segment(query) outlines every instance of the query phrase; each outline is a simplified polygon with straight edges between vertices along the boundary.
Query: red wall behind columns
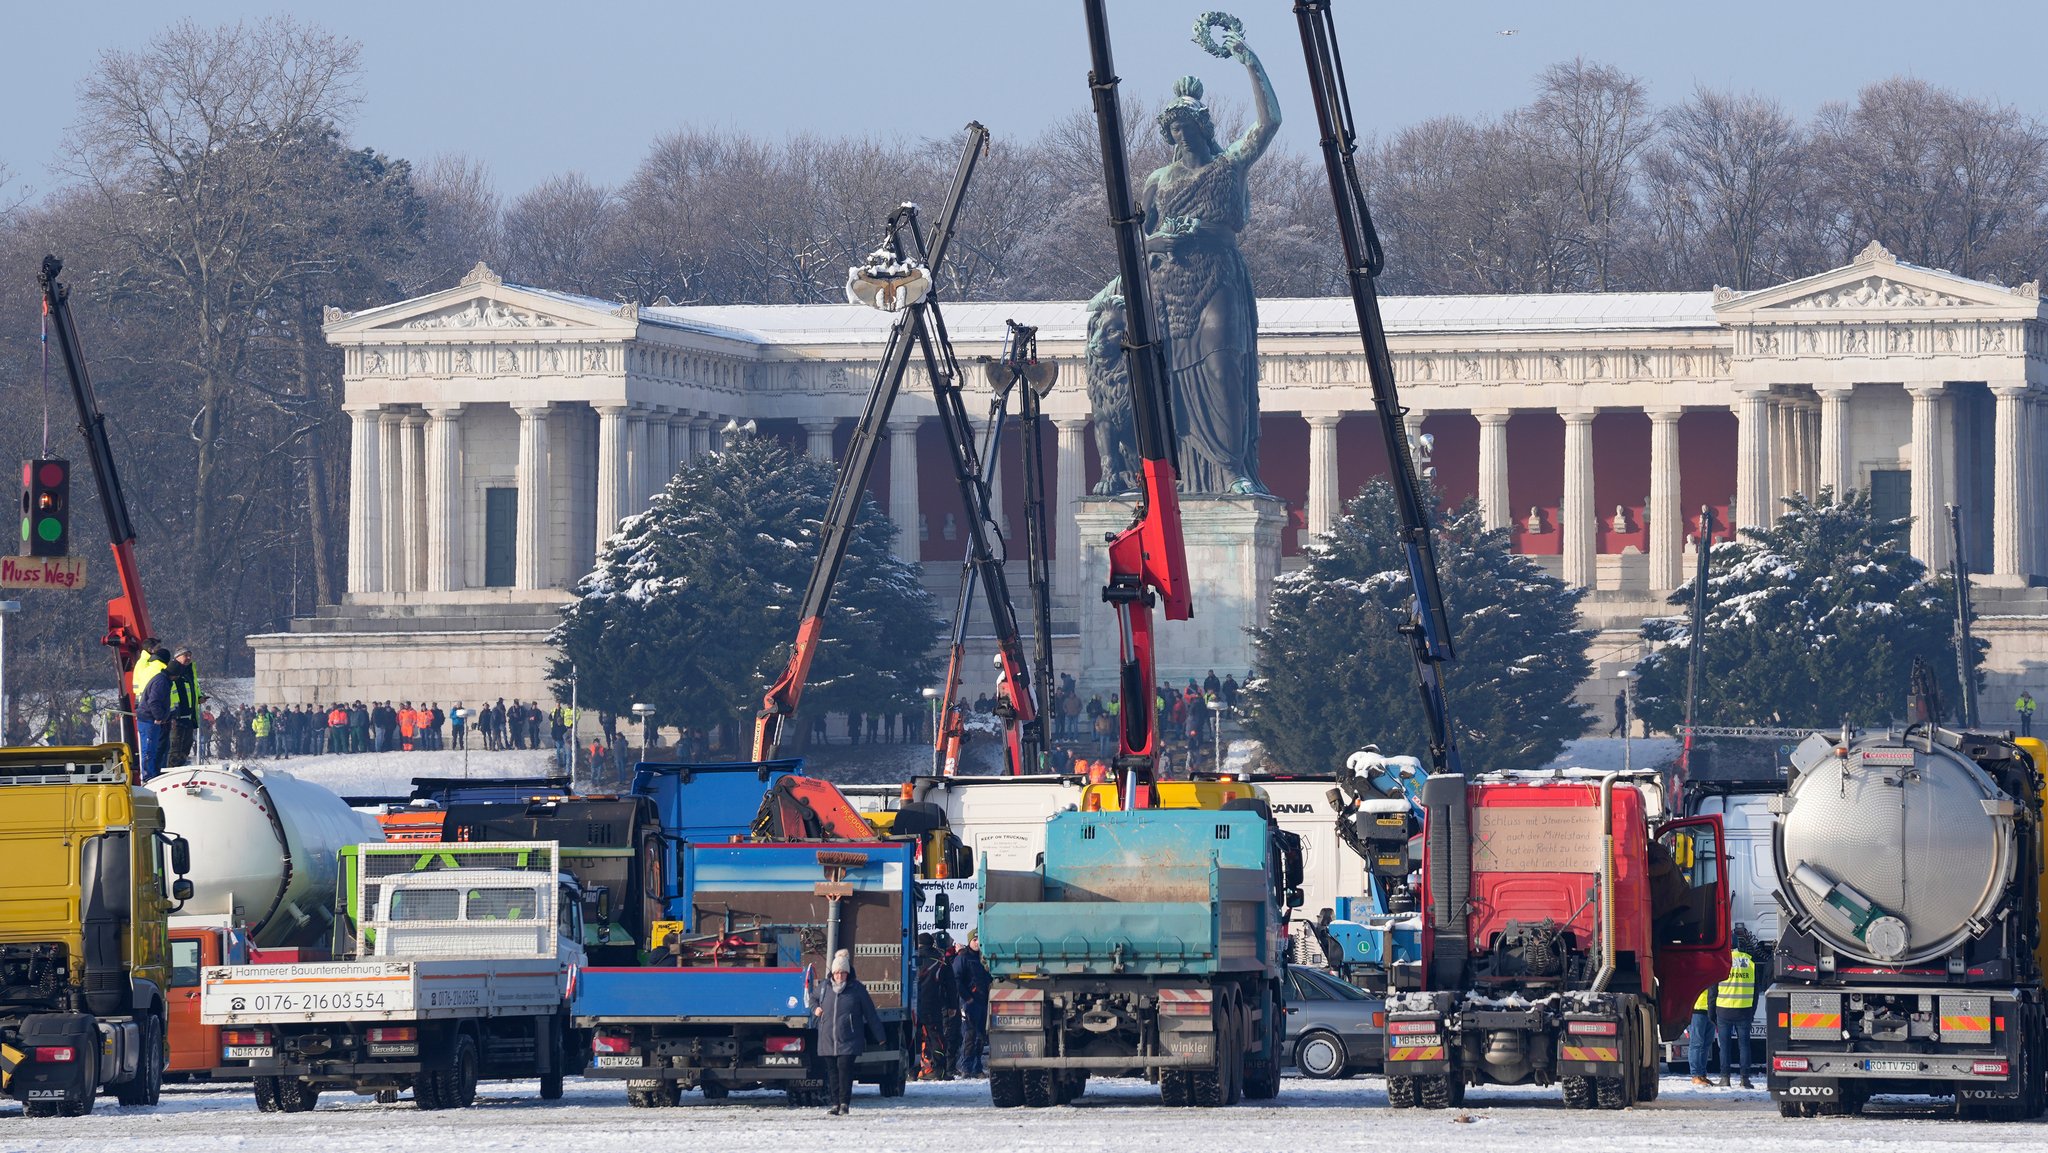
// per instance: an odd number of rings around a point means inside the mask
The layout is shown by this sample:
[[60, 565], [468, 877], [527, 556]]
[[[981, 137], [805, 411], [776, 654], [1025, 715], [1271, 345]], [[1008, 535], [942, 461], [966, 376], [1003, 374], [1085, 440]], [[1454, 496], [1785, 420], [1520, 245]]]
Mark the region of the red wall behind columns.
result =
[[1454, 508], [1477, 495], [1479, 430], [1476, 418], [1466, 413], [1445, 413], [1429, 416], [1423, 423], [1421, 431], [1433, 437], [1432, 465], [1435, 470], [1435, 482], [1448, 508]]
[[[1594, 510], [1599, 526], [1595, 542], [1599, 554], [1618, 554], [1631, 545], [1639, 552], [1648, 553], [1648, 538], [1642, 515], [1650, 485], [1650, 449], [1651, 421], [1641, 410], [1598, 413], [1592, 427], [1595, 481]], [[1616, 533], [1612, 526], [1615, 505], [1624, 506], [1629, 531]]]
[[1285, 557], [1299, 554], [1300, 531], [1306, 527], [1305, 511], [1308, 488], [1308, 425], [1297, 412], [1262, 413], [1260, 421], [1259, 467], [1261, 480], [1274, 495], [1286, 502], [1289, 523], [1282, 533], [1282, 552]]
[[1717, 526], [1716, 541], [1734, 540], [1730, 524], [1730, 502], [1736, 487], [1738, 421], [1732, 410], [1688, 410], [1679, 421], [1681, 508], [1688, 524], [1687, 537], [1696, 534], [1698, 514], [1703, 505], [1713, 506]]
[[[1560, 555], [1562, 541], [1559, 529], [1558, 506], [1563, 490], [1563, 458], [1564, 428], [1562, 419], [1551, 411], [1514, 413], [1509, 420], [1507, 454], [1511, 528], [1516, 551], [1533, 555]], [[1523, 527], [1532, 505], [1540, 510], [1546, 532], [1530, 534]]]

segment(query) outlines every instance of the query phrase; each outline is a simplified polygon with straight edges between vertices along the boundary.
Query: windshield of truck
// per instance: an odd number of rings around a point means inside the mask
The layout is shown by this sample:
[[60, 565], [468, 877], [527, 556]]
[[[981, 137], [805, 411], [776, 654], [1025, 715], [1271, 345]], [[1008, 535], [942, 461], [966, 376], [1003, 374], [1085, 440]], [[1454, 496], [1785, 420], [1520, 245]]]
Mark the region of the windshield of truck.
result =
[[401, 889], [392, 896], [388, 918], [392, 921], [450, 921], [458, 919], [458, 892], [445, 889]]
[[540, 895], [533, 888], [494, 887], [470, 889], [467, 894], [466, 920], [532, 920], [540, 906]]

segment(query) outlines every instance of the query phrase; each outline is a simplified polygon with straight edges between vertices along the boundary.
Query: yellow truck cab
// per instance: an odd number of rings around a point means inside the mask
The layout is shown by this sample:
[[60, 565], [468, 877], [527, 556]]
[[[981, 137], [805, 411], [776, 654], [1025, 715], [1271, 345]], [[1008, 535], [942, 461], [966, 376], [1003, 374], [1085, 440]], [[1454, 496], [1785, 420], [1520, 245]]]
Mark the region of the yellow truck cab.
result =
[[168, 913], [190, 890], [185, 842], [167, 834], [155, 795], [131, 783], [128, 749], [119, 744], [85, 747], [0, 747], [0, 845], [5, 845], [5, 866], [0, 868], [0, 1094], [20, 1102], [30, 1116], [83, 1115], [101, 1091], [111, 1091], [125, 1105], [156, 1105], [167, 1057]]

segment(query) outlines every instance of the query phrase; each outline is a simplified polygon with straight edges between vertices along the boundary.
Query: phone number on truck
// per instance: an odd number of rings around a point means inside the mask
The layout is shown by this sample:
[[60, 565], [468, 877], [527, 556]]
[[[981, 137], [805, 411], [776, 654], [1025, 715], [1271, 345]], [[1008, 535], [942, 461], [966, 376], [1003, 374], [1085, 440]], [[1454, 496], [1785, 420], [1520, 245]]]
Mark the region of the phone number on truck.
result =
[[337, 991], [313, 993], [293, 992], [258, 994], [234, 998], [229, 1009], [233, 1012], [304, 1012], [346, 1010], [377, 1010], [386, 1008], [386, 993], [382, 991]]

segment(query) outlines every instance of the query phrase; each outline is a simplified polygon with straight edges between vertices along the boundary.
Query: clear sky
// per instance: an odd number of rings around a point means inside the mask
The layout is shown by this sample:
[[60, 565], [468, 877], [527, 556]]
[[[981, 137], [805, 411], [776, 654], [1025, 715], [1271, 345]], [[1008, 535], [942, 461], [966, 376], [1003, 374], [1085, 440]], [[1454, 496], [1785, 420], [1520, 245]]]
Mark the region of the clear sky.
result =
[[[792, 131], [950, 138], [970, 118], [984, 121], [997, 137], [1027, 137], [1087, 102], [1085, 32], [1076, 0], [689, 0], [657, 5], [617, 0], [356, 0], [305, 7], [299, 13], [363, 44], [363, 98], [352, 139], [413, 160], [456, 151], [485, 160], [508, 196], [567, 169], [606, 183], [626, 178], [654, 136], [687, 124], [781, 135]], [[1702, 85], [1756, 90], [1775, 96], [1801, 116], [1874, 80], [1904, 72], [2048, 118], [2048, 97], [2038, 79], [2048, 6], [2043, 0], [1983, 0], [1950, 6], [1919, 0], [1535, 0], [1337, 0], [1338, 27], [1361, 127], [1384, 131], [1434, 114], [1492, 114], [1527, 100], [1533, 76], [1547, 64], [1579, 54], [1642, 75], [1661, 104]], [[103, 49], [135, 47], [179, 15], [213, 24], [289, 10], [250, 0], [77, 0], [67, 3], [0, 0], [0, 160], [31, 188], [47, 189], [78, 82]], [[1234, 65], [1205, 56], [1188, 39], [1195, 13], [1224, 2], [1246, 21], [1247, 37], [1274, 76], [1287, 120], [1282, 143], [1307, 152], [1315, 145], [1296, 27], [1287, 0], [1110, 0], [1117, 60], [1129, 94], [1155, 100], [1190, 70], [1242, 105], [1248, 90]]]

